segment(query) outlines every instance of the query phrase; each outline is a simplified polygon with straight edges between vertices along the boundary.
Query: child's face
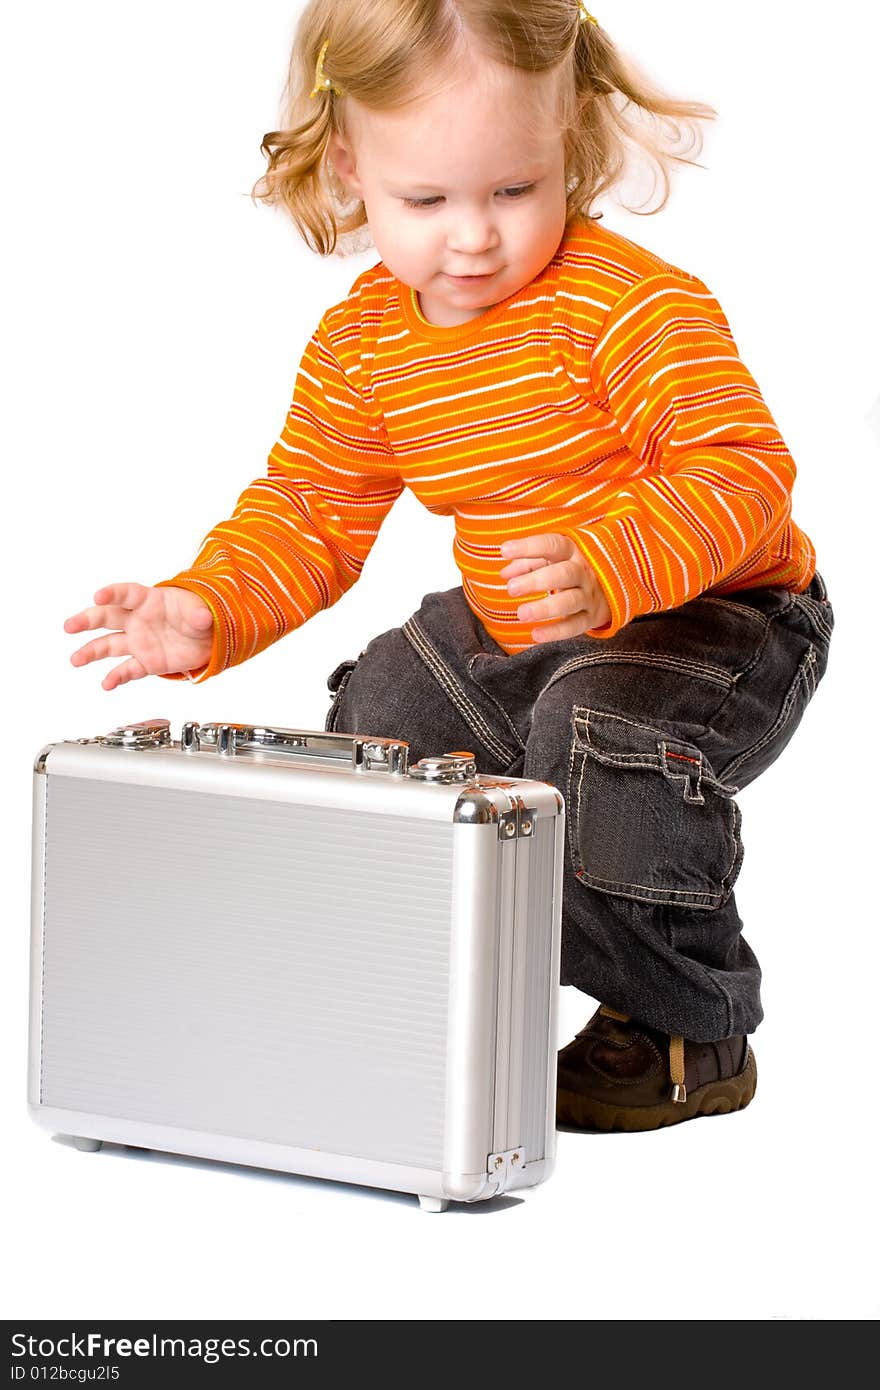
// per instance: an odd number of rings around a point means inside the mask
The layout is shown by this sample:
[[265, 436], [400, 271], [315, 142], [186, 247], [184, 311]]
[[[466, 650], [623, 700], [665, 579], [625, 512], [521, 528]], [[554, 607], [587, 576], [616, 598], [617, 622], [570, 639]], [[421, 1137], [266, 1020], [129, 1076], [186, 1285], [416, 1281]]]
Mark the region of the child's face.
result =
[[[398, 279], [418, 291], [422, 312], [433, 323], [449, 326], [469, 321], [534, 278], [555, 254], [566, 226], [566, 198], [563, 139], [553, 121], [556, 74], [526, 74], [481, 60], [469, 70], [458, 68], [452, 85], [403, 111], [375, 112], [346, 97], [347, 138], [331, 136], [330, 155], [342, 181], [363, 200], [373, 240], [383, 262]], [[455, 279], [491, 273], [490, 279]], [[406, 200], [422, 200], [423, 206], [410, 207]]]

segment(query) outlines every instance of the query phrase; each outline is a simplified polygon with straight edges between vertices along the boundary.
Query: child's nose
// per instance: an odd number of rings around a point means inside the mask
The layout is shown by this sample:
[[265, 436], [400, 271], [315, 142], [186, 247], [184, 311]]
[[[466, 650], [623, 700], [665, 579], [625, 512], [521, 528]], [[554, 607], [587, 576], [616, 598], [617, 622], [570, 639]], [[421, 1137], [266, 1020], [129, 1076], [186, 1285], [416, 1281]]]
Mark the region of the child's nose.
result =
[[492, 216], [488, 213], [475, 210], [470, 212], [461, 212], [455, 219], [453, 231], [447, 237], [450, 250], [462, 255], [474, 256], [494, 248], [498, 243], [498, 233]]

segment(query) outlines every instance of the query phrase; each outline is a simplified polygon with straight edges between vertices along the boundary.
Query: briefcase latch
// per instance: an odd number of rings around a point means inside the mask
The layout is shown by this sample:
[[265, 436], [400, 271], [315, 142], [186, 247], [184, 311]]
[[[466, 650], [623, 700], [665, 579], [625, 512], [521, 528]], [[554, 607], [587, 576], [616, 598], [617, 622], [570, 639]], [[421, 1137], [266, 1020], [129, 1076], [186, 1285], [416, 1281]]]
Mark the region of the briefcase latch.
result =
[[493, 1196], [499, 1195], [509, 1187], [518, 1171], [524, 1167], [526, 1161], [525, 1152], [521, 1145], [514, 1149], [489, 1155], [487, 1161], [487, 1172], [497, 1185]]
[[409, 776], [414, 779], [435, 783], [449, 783], [466, 782], [474, 779], [477, 774], [474, 753], [467, 751], [457, 751], [440, 755], [423, 757], [410, 767]]
[[514, 809], [501, 814], [498, 819], [499, 838], [503, 841], [531, 837], [534, 833], [537, 813], [535, 809], [527, 807], [519, 797], [515, 797], [516, 805]]
[[170, 746], [171, 742], [170, 722], [165, 719], [154, 719], [119, 726], [105, 735], [100, 735], [95, 741], [102, 745], [135, 749]]

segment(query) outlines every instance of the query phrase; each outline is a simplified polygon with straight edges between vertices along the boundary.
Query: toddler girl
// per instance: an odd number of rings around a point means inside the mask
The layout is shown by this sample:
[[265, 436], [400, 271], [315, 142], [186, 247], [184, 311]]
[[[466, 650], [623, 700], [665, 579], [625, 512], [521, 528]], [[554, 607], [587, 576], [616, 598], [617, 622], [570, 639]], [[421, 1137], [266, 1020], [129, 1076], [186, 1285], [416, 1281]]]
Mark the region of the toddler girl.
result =
[[112, 584], [64, 628], [112, 630], [74, 653], [73, 664], [125, 657], [102, 681], [105, 690], [149, 674], [201, 682], [252, 656], [336, 601], [357, 580], [384, 517], [406, 486], [434, 513], [453, 516], [461, 587], [426, 595], [418, 612], [333, 671], [327, 728], [408, 739], [411, 759], [460, 747], [473, 749], [480, 772], [540, 778], [564, 792], [568, 825], [563, 911], [562, 979], [604, 1003], [559, 1058], [558, 1120], [573, 1127], [642, 1130], [747, 1105], [757, 1075], [748, 1036], [761, 1021], [758, 962], [743, 937], [732, 890], [743, 857], [737, 792], [773, 762], [790, 739], [826, 668], [833, 616], [811, 542], [790, 516], [795, 466], [712, 294], [700, 279], [603, 226], [591, 207], [623, 170], [627, 137], [652, 154], [668, 188], [668, 154], [652, 130], [692, 134], [711, 108], [664, 97], [624, 61], [597, 20], [576, 0], [310, 0], [296, 29], [285, 128], [264, 137], [268, 167], [259, 196], [286, 207], [307, 243], [323, 256], [366, 225], [381, 257], [322, 318], [304, 353], [289, 412], [266, 469], [206, 537], [192, 566], [154, 586]]

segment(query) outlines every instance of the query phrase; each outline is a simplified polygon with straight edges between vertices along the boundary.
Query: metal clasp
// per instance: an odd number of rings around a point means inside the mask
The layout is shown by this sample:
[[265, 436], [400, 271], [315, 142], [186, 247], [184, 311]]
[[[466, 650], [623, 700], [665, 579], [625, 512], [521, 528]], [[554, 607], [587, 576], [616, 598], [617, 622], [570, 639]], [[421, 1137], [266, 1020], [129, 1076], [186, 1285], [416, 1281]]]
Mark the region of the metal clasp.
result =
[[509, 1187], [516, 1173], [525, 1166], [526, 1158], [523, 1148], [519, 1146], [514, 1149], [489, 1155], [487, 1161], [487, 1171], [489, 1175], [497, 1184], [494, 1196], [499, 1195]]
[[119, 726], [107, 734], [99, 736], [95, 741], [103, 745], [135, 749], [152, 747], [171, 746], [170, 722], [165, 719], [154, 719]]
[[457, 751], [434, 756], [423, 757], [410, 767], [409, 776], [415, 779], [435, 783], [447, 783], [466, 782], [475, 778], [477, 774], [474, 754], [468, 751]]
[[531, 837], [534, 833], [535, 821], [537, 813], [534, 808], [528, 808], [518, 795], [512, 794], [515, 802], [514, 809], [501, 814], [498, 821], [498, 829], [499, 839], [504, 840]]

